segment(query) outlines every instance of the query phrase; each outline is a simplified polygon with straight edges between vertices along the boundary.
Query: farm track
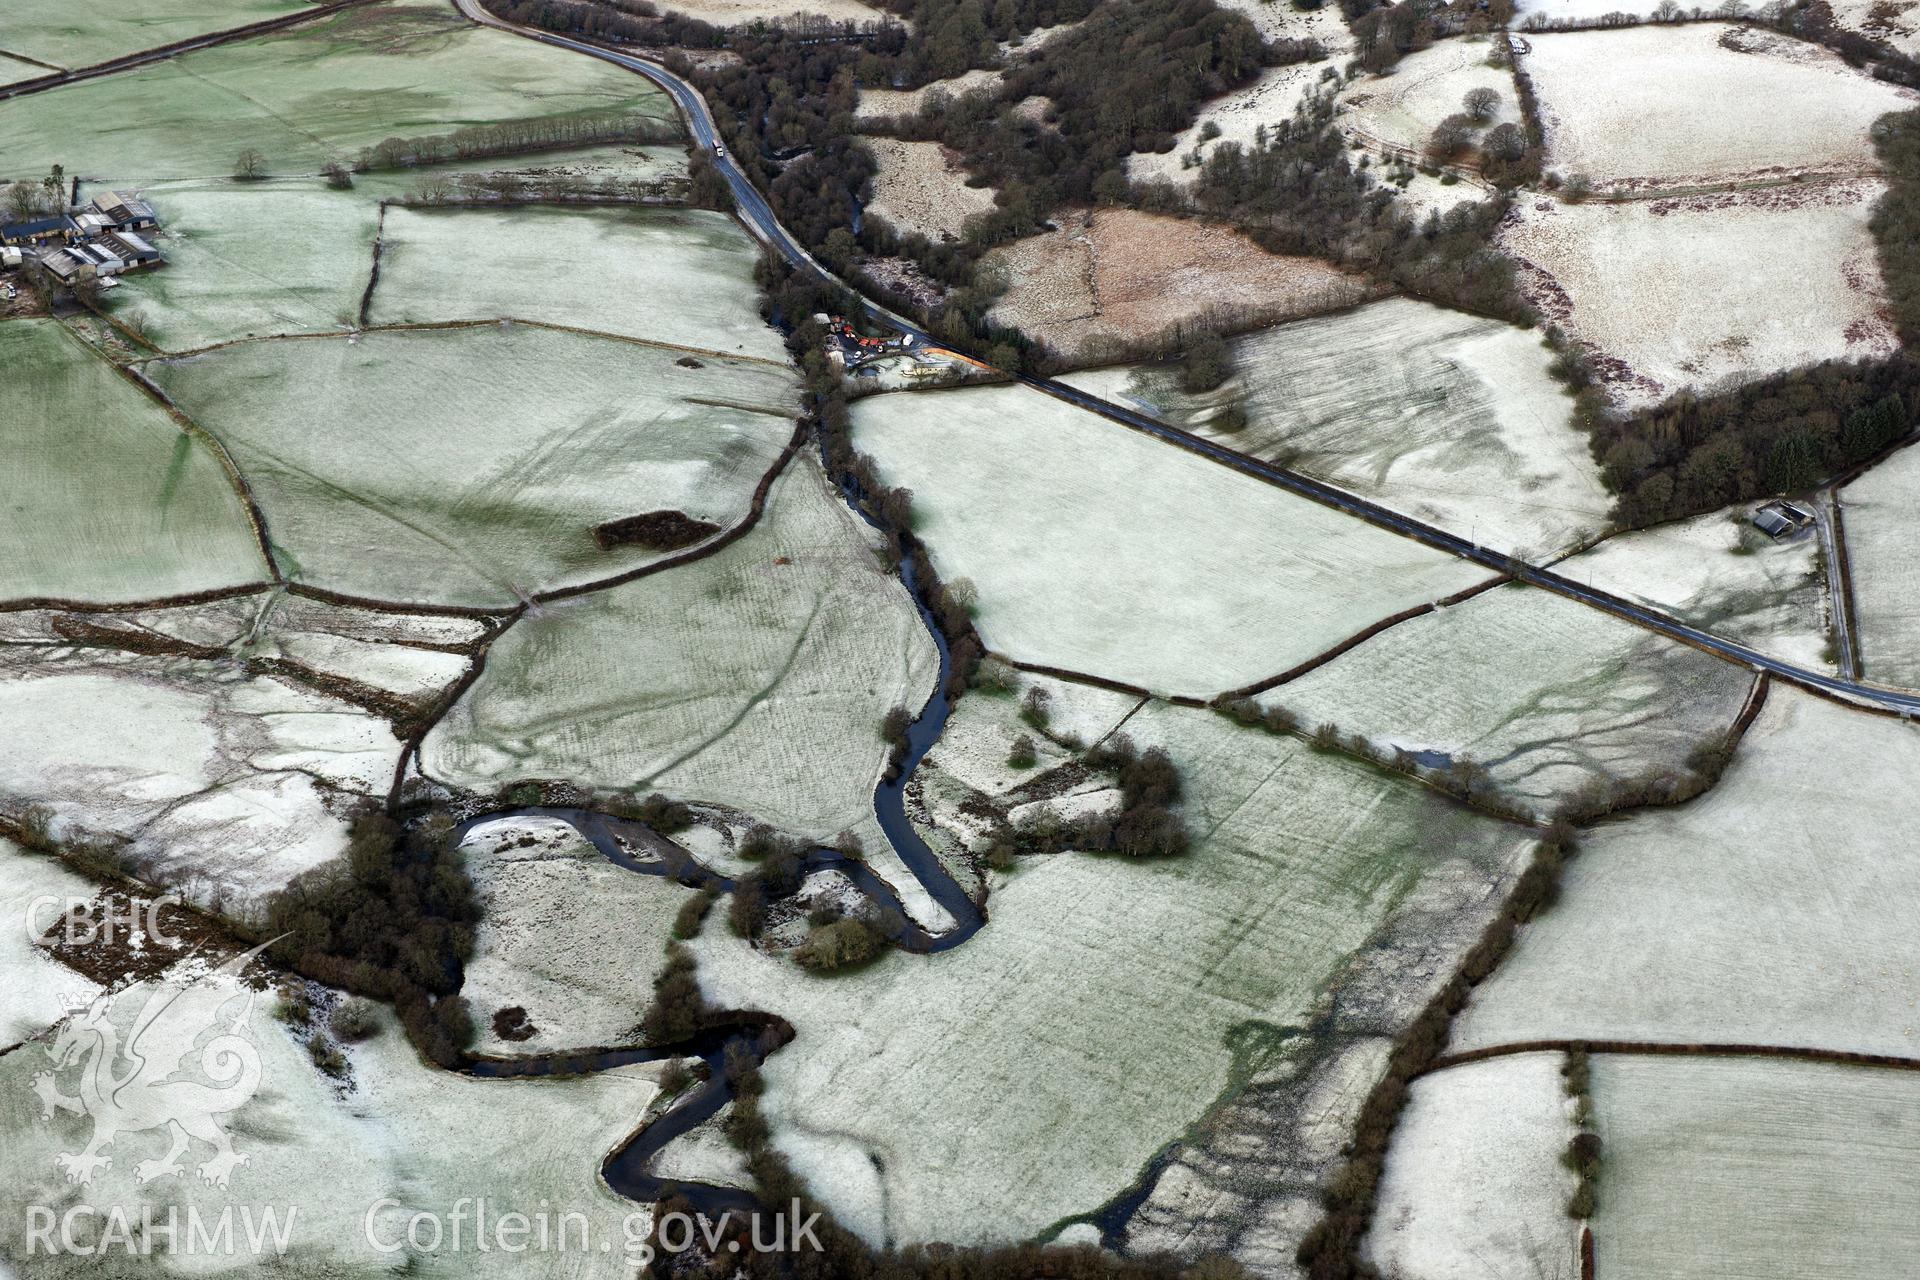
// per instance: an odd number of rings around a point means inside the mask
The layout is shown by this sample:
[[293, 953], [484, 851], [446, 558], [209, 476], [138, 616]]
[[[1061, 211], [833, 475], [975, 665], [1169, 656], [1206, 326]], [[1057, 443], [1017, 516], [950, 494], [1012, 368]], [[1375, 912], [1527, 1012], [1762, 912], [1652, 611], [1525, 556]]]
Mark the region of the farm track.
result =
[[1862, 669], [1853, 587], [1838, 487], [1834, 485], [1817, 495], [1813, 504], [1826, 561], [1829, 603], [1838, 670], [1845, 679], [1857, 679]]
[[272, 33], [327, 17], [340, 12], [373, 4], [378, 0], [335, 0], [330, 3], [275, 18], [190, 38], [47, 76], [19, 82], [0, 89], [0, 101], [45, 91], [153, 64], [189, 52]]

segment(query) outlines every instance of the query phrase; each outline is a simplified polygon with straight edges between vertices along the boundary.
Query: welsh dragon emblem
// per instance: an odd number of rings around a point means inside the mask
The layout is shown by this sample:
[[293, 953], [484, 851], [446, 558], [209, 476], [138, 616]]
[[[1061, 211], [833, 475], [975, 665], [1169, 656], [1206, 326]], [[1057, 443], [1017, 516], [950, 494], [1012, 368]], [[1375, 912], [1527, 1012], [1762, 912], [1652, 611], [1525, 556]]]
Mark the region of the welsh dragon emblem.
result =
[[[196, 1140], [214, 1149], [196, 1171], [210, 1185], [227, 1187], [233, 1169], [250, 1160], [233, 1149], [222, 1121], [252, 1098], [261, 1079], [261, 1058], [248, 1024], [255, 992], [239, 983], [239, 975], [264, 946], [238, 956], [184, 985], [147, 983], [103, 995], [69, 1019], [46, 1050], [54, 1065], [33, 1078], [45, 1122], [61, 1111], [92, 1119], [92, 1134], [83, 1151], [54, 1157], [69, 1182], [89, 1185], [97, 1171], [112, 1168], [112, 1156], [102, 1153], [121, 1136], [167, 1127], [172, 1143], [163, 1157], [139, 1161], [133, 1171], [140, 1184], [184, 1173], [181, 1159]], [[62, 1093], [58, 1077], [77, 1066], [77, 1093]]]

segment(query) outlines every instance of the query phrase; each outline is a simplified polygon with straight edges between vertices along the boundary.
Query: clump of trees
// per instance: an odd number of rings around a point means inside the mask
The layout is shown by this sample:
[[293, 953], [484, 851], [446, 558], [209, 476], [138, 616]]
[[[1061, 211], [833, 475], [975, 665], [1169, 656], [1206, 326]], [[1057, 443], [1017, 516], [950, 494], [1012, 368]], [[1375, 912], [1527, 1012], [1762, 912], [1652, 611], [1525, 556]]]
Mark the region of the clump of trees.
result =
[[694, 894], [677, 911], [671, 930], [673, 939], [686, 942], [699, 935], [706, 919], [717, 899], [717, 893], [711, 888], [705, 888]]
[[1600, 1170], [1601, 1140], [1594, 1130], [1589, 1055], [1583, 1047], [1568, 1052], [1561, 1068], [1564, 1092], [1574, 1103], [1574, 1120], [1576, 1130], [1561, 1158], [1563, 1165], [1575, 1174], [1579, 1182], [1566, 1207], [1569, 1216], [1581, 1220], [1591, 1219], [1596, 1208], [1596, 1189]]
[[1920, 111], [1906, 111], [1881, 117], [1873, 127], [1874, 144], [1888, 181], [1888, 190], [1876, 206], [1870, 225], [1876, 242], [1882, 274], [1902, 341], [1910, 349], [1920, 344]]
[[452, 839], [453, 820], [438, 810], [403, 827], [382, 811], [368, 808], [352, 817], [345, 860], [302, 874], [269, 901], [266, 912], [267, 933], [280, 936], [269, 953], [276, 964], [327, 985], [393, 1003], [411, 1039], [427, 1058], [445, 1067], [455, 1064], [471, 1042], [474, 1027], [465, 1001], [458, 994], [481, 912], [478, 899]]
[[1178, 768], [1164, 749], [1156, 747], [1141, 752], [1126, 734], [1117, 734], [1085, 752], [1081, 762], [1089, 768], [1113, 776], [1122, 797], [1117, 812], [1087, 814], [1065, 822], [1041, 817], [1018, 829], [1006, 831], [998, 842], [1007, 848], [1006, 863], [1014, 853], [1054, 853], [1071, 849], [1088, 852], [1117, 852], [1130, 857], [1165, 857], [1185, 854], [1191, 841], [1178, 807], [1183, 788]]
[[1595, 421], [1591, 444], [1607, 485], [1618, 495], [1618, 515], [1625, 525], [1638, 527], [1709, 511], [1737, 502], [1804, 489], [1867, 459], [1910, 432], [1920, 407], [1920, 364], [1905, 354], [1871, 362], [1825, 361], [1705, 397], [1685, 392], [1641, 413]]
[[727, 30], [675, 13], [663, 15], [647, 0], [484, 0], [485, 6], [496, 15], [511, 22], [581, 35], [594, 39], [650, 45], [675, 45], [691, 48], [719, 48], [727, 42]]
[[806, 938], [795, 951], [793, 958], [801, 967], [820, 972], [829, 972], [861, 966], [873, 960], [885, 947], [885, 938], [871, 923], [856, 917], [843, 917], [813, 924]]
[[394, 170], [466, 160], [575, 148], [613, 142], [638, 143], [676, 143], [680, 131], [675, 120], [622, 112], [615, 115], [551, 116], [463, 127], [448, 134], [390, 137], [360, 151], [352, 167], [357, 171]]
[[596, 796], [595, 804], [600, 810], [613, 816], [638, 822], [663, 835], [671, 835], [689, 829], [695, 821], [692, 809], [686, 803], [655, 792], [637, 799], [630, 793], [616, 792]]
[[47, 176], [36, 182], [24, 179], [7, 184], [4, 196], [4, 210], [10, 220], [28, 220], [57, 213], [65, 206], [66, 186], [63, 167], [55, 163]]
[[1391, 194], [1374, 185], [1351, 161], [1349, 150], [1332, 127], [1334, 105], [1331, 93], [1311, 94], [1291, 118], [1259, 131], [1251, 148], [1224, 142], [1211, 149], [1195, 183], [1194, 196], [1202, 209], [1234, 221], [1270, 251], [1321, 257], [1373, 275], [1409, 292], [1460, 309], [1530, 325], [1535, 315], [1519, 289], [1513, 263], [1492, 246], [1492, 237], [1508, 207], [1504, 197], [1464, 204], [1417, 222], [1394, 207]]
[[1341, 6], [1353, 34], [1359, 63], [1365, 70], [1379, 75], [1388, 71], [1406, 54], [1430, 47], [1436, 40], [1465, 32], [1476, 32], [1503, 29], [1513, 14], [1512, 0], [1400, 0], [1396, 3], [1384, 3], [1380, 0], [1342, 0]]
[[676, 509], [661, 509], [604, 522], [593, 528], [595, 544], [604, 551], [627, 545], [633, 545], [656, 551], [673, 551], [697, 544], [719, 532], [722, 528], [715, 523], [691, 517]]
[[653, 999], [643, 1017], [640, 1028], [648, 1043], [655, 1045], [673, 1044], [689, 1039], [701, 1029], [712, 1012], [706, 1003], [697, 979], [697, 962], [692, 952], [678, 941], [671, 941], [666, 948], [666, 965], [655, 978]]
[[1209, 392], [1223, 385], [1233, 372], [1233, 358], [1231, 349], [1225, 338], [1217, 333], [1205, 333], [1197, 336], [1190, 342], [1180, 365], [1179, 380], [1182, 389], [1191, 394]]

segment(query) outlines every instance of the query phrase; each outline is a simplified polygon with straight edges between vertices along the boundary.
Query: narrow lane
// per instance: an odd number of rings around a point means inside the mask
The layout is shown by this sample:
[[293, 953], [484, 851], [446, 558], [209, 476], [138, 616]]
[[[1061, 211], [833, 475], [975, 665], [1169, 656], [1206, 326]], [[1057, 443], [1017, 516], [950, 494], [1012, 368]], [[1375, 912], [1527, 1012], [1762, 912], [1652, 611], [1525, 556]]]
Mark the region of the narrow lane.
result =
[[[1696, 628], [1666, 614], [1477, 545], [1464, 538], [1328, 484], [1225, 447], [1154, 418], [1050, 379], [1020, 376], [1018, 383], [1376, 526], [1562, 596], [1725, 659], [1875, 708], [1910, 715], [1920, 712], [1920, 693], [1887, 688], [1804, 668]], [[506, 23], [486, 11], [478, 0], [452, 0], [459, 10], [474, 22], [606, 61], [640, 74], [669, 94], [684, 113], [695, 143], [707, 152], [729, 184], [741, 217], [755, 235], [794, 266], [836, 286], [846, 287], [781, 226], [767, 201], [740, 170], [733, 157], [715, 149], [718, 138], [714, 119], [698, 90], [660, 66], [639, 57], [568, 37]], [[868, 317], [936, 348], [939, 342], [913, 323], [863, 298]]]
[[1813, 503], [1818, 531], [1825, 559], [1829, 603], [1838, 668], [1841, 676], [1848, 680], [1857, 680], [1859, 673], [1856, 655], [1858, 651], [1854, 636], [1852, 591], [1845, 559], [1841, 551], [1842, 521], [1838, 490], [1830, 487], [1817, 494]]

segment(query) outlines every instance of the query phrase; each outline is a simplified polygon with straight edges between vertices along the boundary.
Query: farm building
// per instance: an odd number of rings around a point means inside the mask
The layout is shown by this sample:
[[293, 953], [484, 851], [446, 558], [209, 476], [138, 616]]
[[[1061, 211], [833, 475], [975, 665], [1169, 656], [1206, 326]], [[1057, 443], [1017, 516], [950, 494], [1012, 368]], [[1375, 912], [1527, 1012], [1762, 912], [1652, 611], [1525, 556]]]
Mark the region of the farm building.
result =
[[1755, 510], [1751, 518], [1752, 524], [1770, 537], [1778, 539], [1803, 529], [1814, 520], [1813, 513], [1794, 503], [1782, 500], [1767, 503]]
[[94, 197], [90, 204], [92, 215], [102, 220], [108, 230], [127, 231], [149, 229], [158, 226], [157, 216], [150, 204], [111, 190]]
[[74, 220], [63, 214], [0, 225], [0, 245], [19, 247], [69, 242], [78, 234]]
[[110, 277], [160, 260], [160, 255], [149, 243], [130, 233], [111, 232], [91, 242], [71, 245], [45, 251], [39, 257], [40, 265], [64, 285], [71, 285], [79, 281]]

